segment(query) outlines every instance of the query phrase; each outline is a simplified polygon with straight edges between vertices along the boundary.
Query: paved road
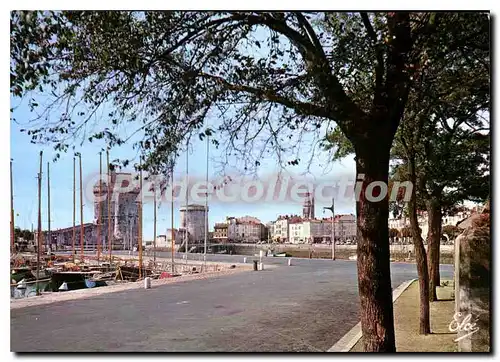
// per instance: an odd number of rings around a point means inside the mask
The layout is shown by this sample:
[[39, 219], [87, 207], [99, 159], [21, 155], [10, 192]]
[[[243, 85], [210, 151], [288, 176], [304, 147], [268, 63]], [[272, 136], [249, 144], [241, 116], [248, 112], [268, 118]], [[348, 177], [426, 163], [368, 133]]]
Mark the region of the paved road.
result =
[[[17, 352], [46, 351], [113, 351], [117, 352], [136, 351], [211, 351], [261, 352], [276, 351], [325, 351], [359, 321], [359, 304], [357, 290], [356, 263], [352, 261], [341, 261], [294, 259], [295, 264], [291, 267], [281, 266], [259, 272], [248, 272], [206, 280], [199, 280], [156, 287], [150, 290], [139, 289], [102, 295], [82, 300], [76, 300], [20, 309], [11, 310], [11, 350]], [[415, 264], [392, 263], [392, 287], [416, 276]], [[441, 266], [443, 277], [452, 277], [452, 266]], [[284, 264], [286, 260], [278, 258], [268, 258], [267, 264]], [[243, 257], [219, 255], [215, 258], [237, 261]]]

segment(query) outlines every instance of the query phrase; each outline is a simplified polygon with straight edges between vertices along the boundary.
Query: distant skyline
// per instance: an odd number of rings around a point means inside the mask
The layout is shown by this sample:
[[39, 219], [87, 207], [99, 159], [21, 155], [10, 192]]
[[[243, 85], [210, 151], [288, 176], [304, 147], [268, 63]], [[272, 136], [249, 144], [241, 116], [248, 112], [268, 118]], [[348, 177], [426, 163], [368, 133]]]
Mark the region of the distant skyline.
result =
[[[43, 150], [42, 209], [42, 224], [44, 231], [48, 226], [47, 207], [47, 162], [50, 162], [51, 196], [51, 230], [72, 226], [73, 200], [73, 155], [71, 150], [56, 162], [51, 162], [56, 153], [51, 145], [38, 145], [30, 143], [31, 137], [19, 130], [30, 127], [25, 123], [33, 117], [27, 106], [27, 102], [19, 103], [19, 99], [11, 99], [11, 106], [14, 107], [13, 116], [20, 124], [10, 121], [11, 157], [13, 161], [13, 174], [15, 226], [31, 230], [32, 222], [35, 229], [37, 225], [37, 175], [39, 168], [39, 151]], [[223, 221], [227, 215], [238, 217], [249, 215], [257, 217], [264, 223], [274, 220], [280, 215], [291, 214], [302, 214], [302, 203], [289, 202], [278, 204], [222, 204], [209, 205], [209, 227], [211, 231], [215, 222]], [[323, 152], [311, 163], [310, 174], [324, 179], [333, 178], [339, 174], [355, 176], [355, 164], [352, 156], [328, 165], [327, 153]], [[99, 172], [99, 152], [105, 144], [97, 142], [85, 142], [82, 146], [76, 147], [76, 151], [82, 154], [83, 178]], [[204, 178], [206, 170], [206, 143], [193, 136], [191, 144], [192, 152], [189, 157], [189, 175], [198, 179]], [[145, 240], [151, 240], [153, 236], [153, 206], [151, 201], [143, 206], [143, 233]], [[170, 204], [160, 204], [157, 213], [157, 233], [161, 234], [170, 226]], [[209, 152], [209, 178], [220, 177], [220, 164], [216, 163], [222, 152], [211, 146]], [[137, 151], [132, 149], [132, 143], [110, 150], [110, 160], [128, 157], [137, 159]], [[278, 169], [275, 161], [271, 158], [262, 161], [259, 170], [259, 177], [276, 173]], [[180, 157], [174, 171], [175, 177], [185, 177], [186, 165], [185, 152]], [[89, 203], [84, 199], [84, 222], [92, 222], [94, 218], [93, 204]], [[77, 158], [77, 196], [76, 219], [78, 225], [80, 220], [79, 197], [79, 166]], [[355, 213], [355, 202], [350, 205], [338, 205], [337, 213]], [[306, 171], [305, 165], [290, 166], [283, 172], [292, 172], [296, 175]], [[178, 227], [180, 215], [179, 210], [180, 203], [174, 203], [174, 227]], [[323, 205], [316, 202], [315, 213], [317, 217], [323, 217]], [[229, 175], [238, 175], [239, 171], [235, 166], [226, 168]], [[131, 129], [124, 127], [119, 131], [126, 135], [131, 134]], [[103, 172], [106, 172], [106, 156], [103, 152]]]

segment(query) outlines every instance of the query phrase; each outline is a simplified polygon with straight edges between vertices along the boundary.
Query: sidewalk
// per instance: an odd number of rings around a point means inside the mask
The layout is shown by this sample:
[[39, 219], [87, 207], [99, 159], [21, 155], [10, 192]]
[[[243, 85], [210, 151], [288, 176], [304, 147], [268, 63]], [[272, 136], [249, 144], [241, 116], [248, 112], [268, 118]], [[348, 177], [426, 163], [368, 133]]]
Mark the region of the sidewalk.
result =
[[[11, 299], [9, 308], [14, 309], [47, 304], [64, 301], [89, 298], [97, 295], [101, 295], [135, 289], [144, 289], [144, 281], [129, 282], [103, 287], [79, 289], [62, 293], [54, 292], [45, 292], [40, 296], [16, 299]], [[151, 281], [152, 288], [162, 285], [180, 283], [195, 280], [199, 280], [227, 276], [242, 272], [247, 272], [253, 269], [250, 265], [246, 266], [243, 264], [235, 268], [197, 274], [185, 275], [174, 278], [156, 279]]]
[[[431, 334], [425, 336], [418, 333], [419, 329], [419, 292], [418, 281], [415, 281], [394, 303], [396, 350], [398, 352], [458, 352], [457, 345], [454, 341], [456, 334], [449, 331], [448, 328], [454, 314], [453, 283], [448, 280], [448, 285], [437, 289], [437, 294], [439, 301], [431, 303], [430, 308]], [[349, 352], [363, 352], [362, 340], [361, 338]]]

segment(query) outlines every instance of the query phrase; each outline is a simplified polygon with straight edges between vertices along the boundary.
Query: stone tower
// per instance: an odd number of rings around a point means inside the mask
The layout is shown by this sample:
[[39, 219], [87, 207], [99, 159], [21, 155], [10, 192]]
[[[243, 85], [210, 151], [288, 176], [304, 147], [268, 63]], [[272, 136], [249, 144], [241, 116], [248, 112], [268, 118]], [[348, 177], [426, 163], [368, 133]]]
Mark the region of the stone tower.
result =
[[303, 206], [303, 218], [308, 219], [314, 219], [315, 217], [314, 208], [315, 210], [314, 199], [314, 198], [312, 194], [308, 192], [307, 194], [306, 192], [305, 200]]
[[[113, 172], [111, 175], [110, 195], [111, 193], [110, 212], [108, 215], [108, 202], [107, 198], [108, 194], [107, 179], [107, 175], [103, 175], [101, 191], [101, 244], [108, 250], [109, 243], [108, 224], [111, 228], [112, 244], [114, 249], [132, 249], [138, 245], [138, 231], [139, 189], [138, 185], [125, 192], [115, 192], [115, 187], [117, 179], [122, 183], [121, 188], [127, 188], [130, 182], [135, 184], [136, 181], [131, 173], [117, 173]], [[99, 181], [94, 186], [94, 222], [98, 222], [99, 208]]]

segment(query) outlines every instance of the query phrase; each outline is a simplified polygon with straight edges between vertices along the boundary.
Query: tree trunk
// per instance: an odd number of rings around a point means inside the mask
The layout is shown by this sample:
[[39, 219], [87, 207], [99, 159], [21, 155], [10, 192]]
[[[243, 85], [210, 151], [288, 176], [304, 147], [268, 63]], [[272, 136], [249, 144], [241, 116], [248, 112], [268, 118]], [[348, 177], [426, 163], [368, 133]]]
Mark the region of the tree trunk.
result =
[[417, 180], [416, 174], [414, 158], [409, 157], [408, 161], [409, 175], [410, 180], [414, 186], [408, 206], [409, 210], [410, 223], [414, 245], [419, 283], [420, 299], [420, 314], [419, 333], [425, 335], [430, 333], [430, 316], [429, 293], [429, 278], [426, 254], [418, 222], [416, 200], [416, 178]]
[[[382, 152], [380, 143], [378, 146], [363, 145], [361, 153], [358, 148], [356, 155], [357, 177], [359, 179], [362, 173], [364, 177], [360, 194], [356, 204], [357, 210], [357, 255], [358, 285], [361, 304], [361, 319], [364, 348], [364, 352], [395, 352], [394, 320], [390, 269], [388, 219], [389, 213], [389, 206], [387, 197], [378, 202], [372, 202], [366, 199], [365, 190], [372, 181], [380, 181], [387, 185], [389, 164], [389, 146]], [[378, 186], [374, 191], [374, 195], [377, 196]]]
[[427, 238], [428, 252], [429, 278], [429, 288], [430, 292], [429, 299], [431, 301], [437, 301], [436, 289], [440, 284], [439, 261], [440, 263], [440, 245], [442, 221], [442, 216], [440, 204], [436, 198], [433, 198], [427, 201], [428, 223], [428, 234]]

